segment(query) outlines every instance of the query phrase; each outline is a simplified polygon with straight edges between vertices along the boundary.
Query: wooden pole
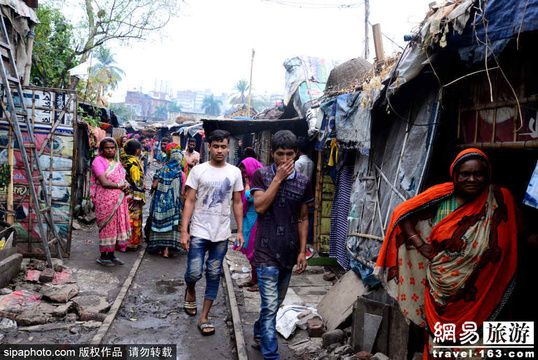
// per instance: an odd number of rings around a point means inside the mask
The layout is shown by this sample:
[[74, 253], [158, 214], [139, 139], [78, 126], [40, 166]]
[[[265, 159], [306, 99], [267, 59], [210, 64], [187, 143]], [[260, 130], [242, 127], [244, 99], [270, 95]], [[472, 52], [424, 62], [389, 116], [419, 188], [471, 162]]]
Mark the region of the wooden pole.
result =
[[28, 37], [27, 48], [27, 56], [28, 58], [25, 67], [23, 82], [23, 86], [28, 86], [30, 83], [30, 77], [32, 62], [33, 47], [34, 41], [34, 35], [35, 25], [32, 25], [28, 34], [27, 39]]
[[250, 117], [251, 115], [251, 101], [252, 87], [252, 83], [253, 65], [255, 53], [254, 49], [252, 49], [251, 67], [250, 72], [249, 91], [248, 109], [247, 116]]
[[13, 181], [14, 159], [14, 152], [12, 146], [12, 130], [10, 126], [9, 134], [8, 157], [8, 163], [10, 171], [10, 176], [9, 183], [7, 187], [7, 209], [8, 211], [6, 219], [9, 224], [13, 225], [15, 218], [13, 213], [14, 207], [14, 185]]
[[369, 56], [369, 17], [370, 9], [369, 0], [364, 0], [365, 10], [365, 56], [365, 60], [367, 60]]
[[380, 62], [384, 61], [385, 58], [383, 45], [381, 29], [381, 25], [379, 24], [374, 24], [373, 26], [372, 24], [373, 34], [374, 45], [376, 56], [376, 62]]

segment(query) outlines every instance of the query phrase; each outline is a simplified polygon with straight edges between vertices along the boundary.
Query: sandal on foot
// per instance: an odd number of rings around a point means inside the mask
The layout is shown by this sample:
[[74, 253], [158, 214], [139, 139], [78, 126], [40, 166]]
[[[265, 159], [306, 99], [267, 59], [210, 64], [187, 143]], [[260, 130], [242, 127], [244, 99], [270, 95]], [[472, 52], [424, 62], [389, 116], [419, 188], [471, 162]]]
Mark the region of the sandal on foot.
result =
[[[206, 322], [200, 323], [198, 324], [198, 328], [203, 336], [211, 335], [215, 333], [215, 328], [213, 324], [211, 322], [207, 321]], [[210, 329], [208, 332], [207, 329]]]
[[254, 284], [253, 286], [247, 288], [248, 291], [253, 292], [257, 292], [259, 291], [259, 287], [258, 284]]
[[111, 258], [111, 262], [116, 265], [124, 265], [125, 263], [124, 261], [116, 257], [112, 259]]
[[239, 288], [247, 287], [251, 287], [255, 285], [255, 283], [248, 281], [250, 282], [246, 282], [238, 285]]
[[196, 300], [192, 301], [188, 301], [186, 300], [187, 294], [187, 290], [185, 290], [184, 303], [184, 304], [183, 308], [186, 314], [192, 317], [197, 315], [197, 305]]
[[116, 265], [110, 260], [106, 259], [97, 258], [96, 262], [104, 266], [111, 267]]
[[257, 350], [261, 350], [260, 340], [258, 340], [254, 338], [253, 339], [253, 344], [252, 342], [251, 347]]

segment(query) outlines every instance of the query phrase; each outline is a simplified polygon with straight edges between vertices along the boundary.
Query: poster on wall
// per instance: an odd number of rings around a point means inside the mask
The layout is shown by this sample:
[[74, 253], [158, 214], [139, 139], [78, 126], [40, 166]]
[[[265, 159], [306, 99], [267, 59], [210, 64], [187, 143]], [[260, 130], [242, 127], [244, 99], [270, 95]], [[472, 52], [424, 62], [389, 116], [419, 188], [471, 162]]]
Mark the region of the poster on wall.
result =
[[[74, 121], [76, 117], [76, 96], [72, 93], [61, 90], [29, 87], [23, 90], [23, 98], [34, 127], [34, 138], [30, 140], [25, 125], [21, 125], [21, 133], [25, 144], [35, 143], [39, 157], [38, 161], [44, 178], [45, 189], [41, 189], [40, 183], [36, 184], [36, 193], [43, 199], [43, 191], [47, 192], [52, 203], [52, 213], [56, 228], [61, 238], [67, 239], [67, 248], [65, 252], [69, 253], [72, 217], [72, 200], [74, 168], [74, 140], [75, 132]], [[13, 208], [15, 220], [14, 226], [17, 230], [19, 250], [33, 252], [42, 244], [37, 231], [36, 217], [28, 185], [27, 177], [20, 152], [16, 150], [13, 154], [12, 178], [13, 182]], [[5, 165], [9, 163], [9, 147], [17, 149], [15, 137], [10, 130], [9, 123], [0, 109], [0, 165]], [[7, 208], [8, 196], [8, 186], [3, 184], [0, 188], [0, 216], [6, 219], [2, 209]], [[14, 91], [14, 102], [20, 104], [20, 97]], [[68, 98], [73, 97], [67, 106]], [[37, 176], [36, 170], [33, 176]], [[48, 231], [45, 223], [45, 231]]]

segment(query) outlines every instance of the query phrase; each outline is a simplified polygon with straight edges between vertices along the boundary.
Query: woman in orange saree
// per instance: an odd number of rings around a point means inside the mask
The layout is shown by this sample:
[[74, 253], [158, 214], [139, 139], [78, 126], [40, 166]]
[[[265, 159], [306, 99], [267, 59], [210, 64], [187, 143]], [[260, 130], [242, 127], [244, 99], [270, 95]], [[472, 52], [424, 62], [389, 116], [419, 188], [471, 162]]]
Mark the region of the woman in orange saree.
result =
[[450, 171], [453, 182], [436, 185], [400, 205], [394, 210], [386, 236], [375, 266], [374, 274], [383, 282], [389, 294], [396, 299], [407, 319], [429, 331], [430, 344], [423, 357], [427, 358], [432, 349], [432, 335], [440, 325], [453, 324], [456, 340], [461, 333], [464, 322], [474, 322], [479, 329], [485, 321], [494, 319], [510, 295], [513, 289], [517, 262], [517, 236], [515, 208], [513, 197], [508, 190], [490, 184], [491, 171], [488, 158], [481, 150], [471, 148], [461, 152], [453, 162]]

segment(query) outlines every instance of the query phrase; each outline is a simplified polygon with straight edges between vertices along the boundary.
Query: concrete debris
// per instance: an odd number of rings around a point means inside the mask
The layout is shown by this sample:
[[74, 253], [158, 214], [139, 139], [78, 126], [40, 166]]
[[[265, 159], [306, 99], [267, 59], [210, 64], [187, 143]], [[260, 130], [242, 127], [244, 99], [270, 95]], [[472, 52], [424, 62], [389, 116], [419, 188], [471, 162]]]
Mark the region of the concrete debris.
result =
[[68, 302], [57, 307], [56, 308], [53, 313], [54, 316], [57, 317], [62, 317], [67, 315], [69, 311], [74, 309], [74, 304], [71, 300], [71, 302]]
[[354, 355], [356, 359], [365, 360], [370, 360], [373, 355], [366, 351], [361, 351]]
[[3, 288], [1, 289], [0, 290], [0, 295], [8, 295], [12, 293], [14, 291], [8, 288]]
[[353, 354], [355, 353], [351, 346], [347, 344], [337, 347], [334, 351], [334, 354], [339, 355], [344, 355]]
[[56, 308], [56, 307], [47, 303], [42, 303], [32, 308], [26, 309], [19, 315], [15, 319], [19, 326], [39, 325], [47, 323], [51, 321], [53, 317], [52, 314]]
[[336, 329], [334, 330], [328, 331], [322, 335], [323, 345], [324, 348], [328, 347], [333, 344], [340, 343], [344, 341], [345, 335], [344, 331], [340, 329]]
[[2, 288], [9, 284], [14, 277], [16, 277], [19, 272], [21, 262], [23, 258], [22, 254], [16, 253], [17, 248], [12, 248], [8, 249], [0, 250], [0, 288]]
[[308, 320], [307, 323], [307, 327], [308, 333], [310, 337], [322, 337], [322, 336], [324, 332], [324, 326], [322, 321], [320, 317], [315, 317], [313, 318]]
[[12, 318], [12, 319], [23, 312], [23, 310], [39, 305], [40, 301], [42, 295], [31, 291], [22, 290], [20, 291], [16, 291], [11, 294], [0, 297], [0, 314], [6, 317]]
[[46, 332], [56, 330], [67, 330], [73, 327], [73, 324], [59, 323], [46, 323], [48, 324], [43, 324], [30, 326], [20, 327], [18, 329], [19, 331], [32, 332]]
[[13, 329], [17, 329], [17, 324], [14, 320], [7, 318], [3, 318], [0, 322], [0, 331], [5, 332], [6, 332]]
[[54, 269], [50, 268], [45, 268], [41, 273], [39, 277], [39, 281], [43, 283], [53, 282], [55, 272]]
[[[379, 352], [375, 354], [369, 359], [372, 360], [390, 360], [390, 358], [384, 354]], [[421, 356], [422, 358], [422, 354], [420, 354]]]
[[48, 284], [42, 287], [40, 292], [42, 293], [44, 297], [54, 302], [67, 303], [68, 301], [79, 293], [79, 289], [78, 285], [74, 284], [56, 285], [52, 285]]
[[325, 272], [323, 275], [323, 279], [326, 281], [331, 281], [335, 280], [336, 276], [337, 275], [332, 272]]
[[104, 297], [96, 295], [86, 295], [73, 298], [74, 305], [79, 316], [79, 320], [86, 321], [94, 320], [103, 322], [106, 317], [105, 313], [109, 310], [111, 306]]
[[72, 228], [76, 230], [78, 230], [82, 229], [82, 225], [76, 220], [73, 220], [72, 224]]
[[33, 270], [44, 271], [47, 265], [46, 261], [41, 260], [37, 259], [33, 258], [35, 259], [31, 259], [28, 265], [29, 269]]
[[322, 349], [321, 339], [317, 338], [307, 338], [305, 339], [301, 339], [290, 344], [288, 346], [295, 354], [297, 356], [302, 357], [307, 354], [313, 354], [318, 352]]
[[102, 322], [95, 321], [93, 320], [89, 320], [91, 321], [84, 322], [81, 326], [87, 329], [91, 329], [98, 328], [101, 326]]

